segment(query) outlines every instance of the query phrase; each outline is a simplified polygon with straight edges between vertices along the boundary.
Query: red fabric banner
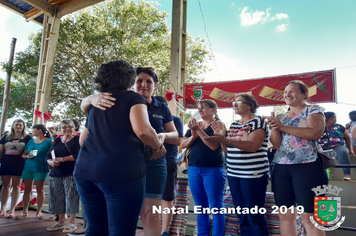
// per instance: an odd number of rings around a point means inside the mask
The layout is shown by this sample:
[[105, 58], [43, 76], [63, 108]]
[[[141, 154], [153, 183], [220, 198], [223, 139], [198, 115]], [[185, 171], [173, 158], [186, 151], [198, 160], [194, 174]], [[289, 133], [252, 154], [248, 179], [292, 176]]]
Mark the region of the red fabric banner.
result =
[[184, 84], [184, 104], [185, 108], [196, 108], [197, 101], [204, 99], [210, 99], [216, 101], [219, 108], [232, 107], [232, 103], [240, 93], [249, 93], [255, 96], [259, 105], [262, 106], [285, 105], [283, 95], [285, 86], [289, 81], [296, 80], [302, 80], [309, 88], [309, 95], [308, 102], [314, 103], [325, 102], [335, 102], [335, 70], [328, 70], [324, 71], [321, 71], [272, 77], [256, 79], [219, 82]]

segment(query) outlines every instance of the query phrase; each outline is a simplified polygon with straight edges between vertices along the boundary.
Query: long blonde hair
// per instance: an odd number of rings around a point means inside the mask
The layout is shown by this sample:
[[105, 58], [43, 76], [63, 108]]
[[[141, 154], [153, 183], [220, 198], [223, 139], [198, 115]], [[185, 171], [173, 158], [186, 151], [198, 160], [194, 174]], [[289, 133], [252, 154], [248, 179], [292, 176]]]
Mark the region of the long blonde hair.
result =
[[15, 133], [14, 126], [17, 122], [21, 122], [22, 123], [24, 128], [23, 128], [20, 139], [22, 139], [27, 136], [26, 130], [26, 126], [25, 122], [21, 119], [17, 119], [15, 120], [14, 120], [11, 126], [11, 130], [9, 135], [6, 137], [6, 141], [7, 140], [15, 138]]

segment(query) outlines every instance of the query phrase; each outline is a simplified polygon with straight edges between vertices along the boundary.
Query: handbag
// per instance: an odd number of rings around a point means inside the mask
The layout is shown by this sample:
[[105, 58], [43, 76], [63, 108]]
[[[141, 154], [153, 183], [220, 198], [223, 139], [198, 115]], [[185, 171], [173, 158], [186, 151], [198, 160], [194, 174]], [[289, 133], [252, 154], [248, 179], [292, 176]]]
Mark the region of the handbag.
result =
[[327, 149], [329, 150], [317, 151], [318, 160], [323, 168], [324, 169], [331, 168], [329, 167], [334, 167], [336, 166], [336, 162], [335, 158], [336, 156], [336, 152], [332, 149]]
[[[335, 158], [337, 154], [336, 153], [333, 149], [329, 149], [320, 151], [318, 150], [316, 145], [316, 141], [315, 141], [313, 142], [312, 143], [313, 148], [317, 153], [317, 157], [320, 164], [323, 169], [325, 169], [336, 166], [336, 160]], [[329, 133], [325, 127], [324, 131], [325, 131], [328, 137], [328, 141], [329, 147], [331, 147]], [[308, 107], [306, 111], [306, 116], [308, 116]]]
[[[329, 149], [320, 151], [316, 148], [316, 144], [317, 143], [313, 142], [314, 145], [313, 146], [315, 151], [317, 152], [318, 160], [323, 169], [325, 169], [336, 166], [336, 160], [335, 158], [337, 154], [336, 153], [333, 149]], [[330, 142], [329, 138], [330, 140], [329, 134], [326, 128], [325, 127], [325, 131], [328, 137], [328, 142], [329, 146], [331, 146]]]
[[190, 146], [186, 148], [184, 152], [183, 156], [180, 162], [179, 161], [179, 165], [184, 164], [185, 164], [185, 168], [187, 168], [189, 159], [190, 151], [191, 153], [192, 146]]

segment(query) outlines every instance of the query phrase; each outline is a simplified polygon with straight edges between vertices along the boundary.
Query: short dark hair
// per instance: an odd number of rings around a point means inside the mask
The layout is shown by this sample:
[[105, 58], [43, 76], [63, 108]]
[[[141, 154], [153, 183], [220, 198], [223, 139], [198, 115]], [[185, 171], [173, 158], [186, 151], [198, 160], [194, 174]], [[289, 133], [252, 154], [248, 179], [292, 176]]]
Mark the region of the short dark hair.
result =
[[349, 114], [349, 117], [351, 121], [356, 121], [356, 110], [353, 110], [355, 111], [351, 111]]
[[136, 73], [134, 67], [129, 64], [128, 62], [120, 60], [115, 61], [110, 61], [106, 63], [101, 65], [94, 80], [95, 85], [95, 89], [100, 92], [105, 92], [117, 90], [125, 90], [131, 87], [135, 83]]
[[237, 97], [242, 97], [245, 101], [247, 105], [251, 107], [251, 113], [255, 113], [257, 109], [259, 106], [256, 99], [253, 95], [246, 93], [240, 93], [242, 94], [238, 94]]
[[325, 115], [325, 119], [327, 120], [333, 117], [334, 116], [335, 116], [337, 115], [333, 112], [325, 112], [324, 115]]
[[150, 67], [138, 67], [136, 70], [136, 74], [139, 75], [141, 73], [145, 73], [149, 75], [153, 78], [155, 84], [159, 83], [158, 82], [158, 78], [154, 71], [154, 69]]

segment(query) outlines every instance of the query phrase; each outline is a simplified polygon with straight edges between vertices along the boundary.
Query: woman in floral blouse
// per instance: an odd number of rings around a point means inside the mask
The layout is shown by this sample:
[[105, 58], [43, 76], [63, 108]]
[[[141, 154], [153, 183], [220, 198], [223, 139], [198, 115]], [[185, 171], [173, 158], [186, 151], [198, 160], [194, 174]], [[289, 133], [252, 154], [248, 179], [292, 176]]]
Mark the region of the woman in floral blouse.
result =
[[[351, 164], [350, 157], [355, 155], [353, 151], [353, 148], [351, 144], [351, 140], [350, 136], [345, 127], [341, 125], [336, 123], [336, 114], [333, 112], [325, 112], [325, 116], [326, 126], [322, 137], [319, 142], [324, 150], [333, 149], [337, 153], [336, 157], [340, 164]], [[344, 176], [344, 181], [351, 181], [350, 168], [343, 168]]]
[[285, 86], [284, 97], [285, 101], [289, 108], [288, 112], [285, 115], [276, 117], [272, 114], [268, 119], [268, 123], [272, 131], [270, 139], [274, 147], [278, 148], [274, 158], [275, 165], [272, 176], [272, 181], [277, 207], [285, 206], [290, 210], [285, 214], [279, 213], [280, 223], [281, 235], [297, 235], [296, 224], [295, 222], [296, 212], [291, 209], [297, 204], [304, 207], [304, 213], [301, 215], [308, 235], [319, 236], [325, 235], [325, 231], [320, 230], [315, 227], [310, 220], [310, 216], [312, 216], [314, 211], [314, 198], [315, 194], [311, 189], [329, 183], [326, 174], [317, 159], [316, 142], [321, 136], [325, 128], [323, 110], [320, 106], [314, 105], [307, 105], [306, 101], [308, 97], [308, 87], [301, 81], [291, 81]]

